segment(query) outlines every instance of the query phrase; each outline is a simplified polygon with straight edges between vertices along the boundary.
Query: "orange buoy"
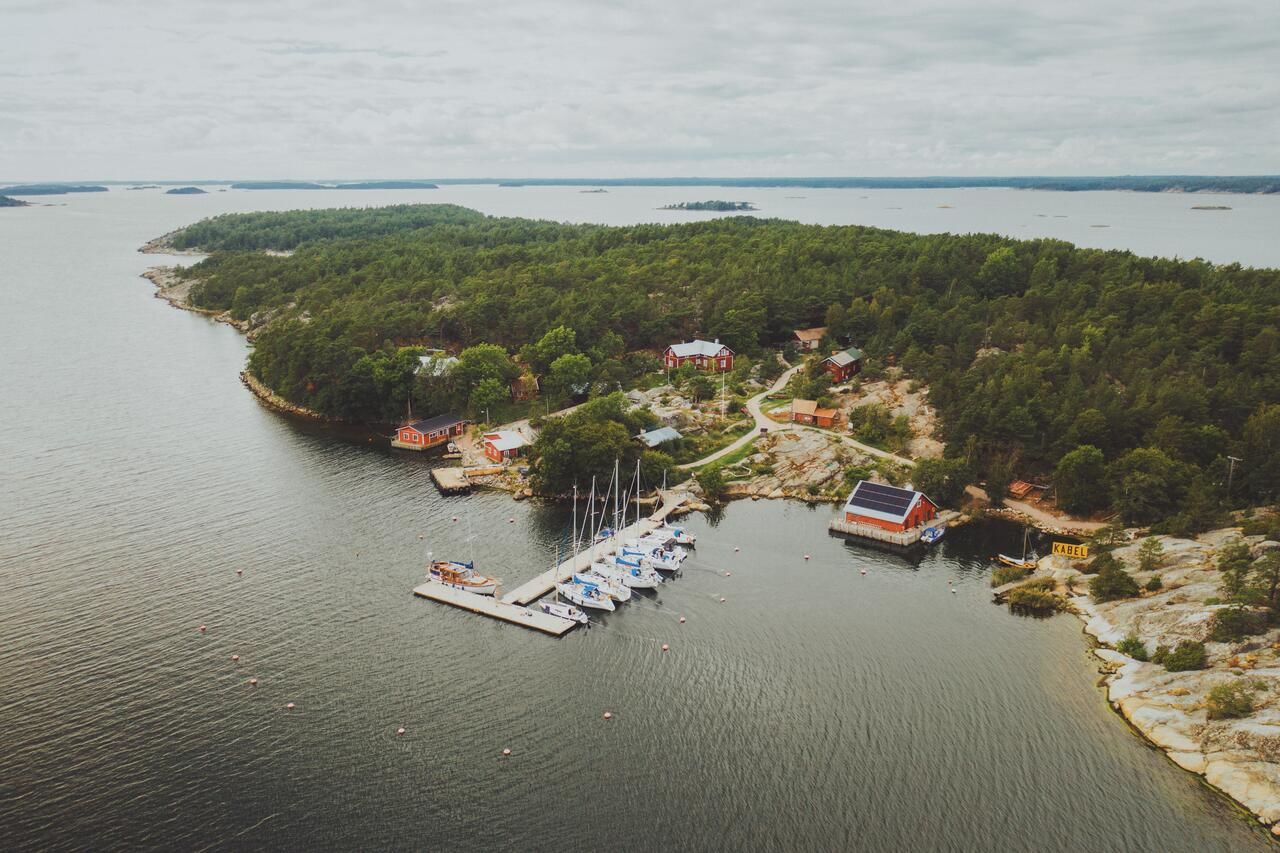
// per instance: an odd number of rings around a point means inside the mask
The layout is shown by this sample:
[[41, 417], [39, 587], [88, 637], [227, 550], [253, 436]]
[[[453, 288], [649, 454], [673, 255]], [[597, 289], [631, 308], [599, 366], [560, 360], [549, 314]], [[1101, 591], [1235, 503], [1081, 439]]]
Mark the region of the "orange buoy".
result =
[[255, 677], [251, 677], [248, 682], [250, 686], [256, 687], [258, 683], [258, 679]]
[[512, 752], [510, 748], [504, 748], [501, 753], [503, 757], [507, 757], [511, 756]]
[[232, 654], [231, 658], [233, 662], [239, 662], [240, 658], [241, 657], [237, 654]]
[[397, 735], [404, 735], [406, 731], [406, 729], [402, 726], [397, 729]]
[[866, 575], [867, 573], [866, 569], [864, 568], [860, 570], [860, 572], [862, 575]]
[[609, 711], [605, 711], [603, 714], [603, 719], [607, 721], [613, 719], [613, 714]]
[[453, 516], [452, 519], [453, 522], [457, 522], [458, 521], [458, 517], [457, 516]]
[[803, 559], [807, 561], [810, 560], [810, 556], [809, 554], [805, 554]]
[[684, 616], [680, 616], [682, 617], [679, 617], [679, 622], [680, 624], [684, 624], [686, 622], [686, 618]]
[[286, 704], [286, 710], [290, 710], [290, 711], [295, 709], [295, 704], [291, 702], [290, 702]]
[[669, 651], [669, 645], [664, 643], [661, 648], [663, 649], [661, 650], [665, 652]]

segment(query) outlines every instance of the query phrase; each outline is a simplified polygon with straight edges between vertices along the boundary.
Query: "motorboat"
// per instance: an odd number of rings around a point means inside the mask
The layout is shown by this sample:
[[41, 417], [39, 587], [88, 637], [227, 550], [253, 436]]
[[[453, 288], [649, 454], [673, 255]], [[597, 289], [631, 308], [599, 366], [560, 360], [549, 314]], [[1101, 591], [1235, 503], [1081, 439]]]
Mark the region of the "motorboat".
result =
[[927, 527], [921, 534], [920, 541], [928, 545], [934, 544], [944, 537], [946, 528], [941, 526]]
[[557, 583], [556, 589], [560, 596], [581, 607], [608, 611], [612, 611], [616, 609], [612, 598], [602, 591], [593, 583]]
[[429, 569], [429, 576], [432, 580], [449, 587], [482, 595], [493, 595], [497, 587], [497, 580], [475, 573], [473, 562], [449, 561], [440, 560], [431, 562]]

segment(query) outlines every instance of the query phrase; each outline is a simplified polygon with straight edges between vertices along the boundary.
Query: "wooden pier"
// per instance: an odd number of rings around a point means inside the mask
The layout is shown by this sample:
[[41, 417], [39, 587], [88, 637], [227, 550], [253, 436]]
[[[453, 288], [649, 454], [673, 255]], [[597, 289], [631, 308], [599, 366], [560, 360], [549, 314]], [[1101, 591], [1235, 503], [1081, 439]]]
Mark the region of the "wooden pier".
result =
[[439, 491], [446, 495], [468, 493], [471, 489], [471, 484], [463, 468], [448, 467], [450, 468], [435, 468], [431, 470], [431, 476]]
[[449, 587], [435, 581], [428, 581], [414, 588], [414, 594], [432, 600], [555, 636], [561, 636], [576, 626], [576, 622], [495, 598]]
[[[524, 605], [535, 601], [553, 590], [556, 584], [567, 580], [576, 572], [586, 571], [591, 566], [593, 550], [589, 549], [575, 555], [506, 594], [501, 599], [503, 603]], [[661, 492], [661, 505], [653, 514], [617, 532], [613, 537], [596, 545], [594, 551], [602, 554], [620, 549], [624, 541], [644, 536], [665, 523], [668, 518], [682, 509], [691, 498], [688, 492], [680, 491]]]

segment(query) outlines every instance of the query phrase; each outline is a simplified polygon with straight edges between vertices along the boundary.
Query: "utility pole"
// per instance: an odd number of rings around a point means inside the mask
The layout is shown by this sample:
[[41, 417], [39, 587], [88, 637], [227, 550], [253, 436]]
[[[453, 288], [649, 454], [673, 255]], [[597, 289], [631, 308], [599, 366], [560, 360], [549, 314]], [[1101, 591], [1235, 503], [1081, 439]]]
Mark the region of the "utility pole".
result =
[[490, 423], [489, 407], [487, 405], [485, 408], [485, 422]]
[[1240, 457], [1228, 456], [1229, 463], [1229, 475], [1226, 494], [1229, 501], [1232, 487], [1235, 463], [1243, 461]]

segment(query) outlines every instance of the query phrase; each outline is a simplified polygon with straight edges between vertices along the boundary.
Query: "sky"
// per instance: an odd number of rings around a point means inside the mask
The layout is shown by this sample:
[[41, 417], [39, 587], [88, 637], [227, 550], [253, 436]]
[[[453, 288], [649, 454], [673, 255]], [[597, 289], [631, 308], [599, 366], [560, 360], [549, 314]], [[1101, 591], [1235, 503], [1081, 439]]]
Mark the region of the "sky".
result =
[[1101, 0], [995, 2], [687, 0], [683, 2], [624, 2], [620, 0], [332, 0], [196, 0], [83, 2], [0, 0], [0, 181], [522, 177], [1280, 174], [1280, 2]]

